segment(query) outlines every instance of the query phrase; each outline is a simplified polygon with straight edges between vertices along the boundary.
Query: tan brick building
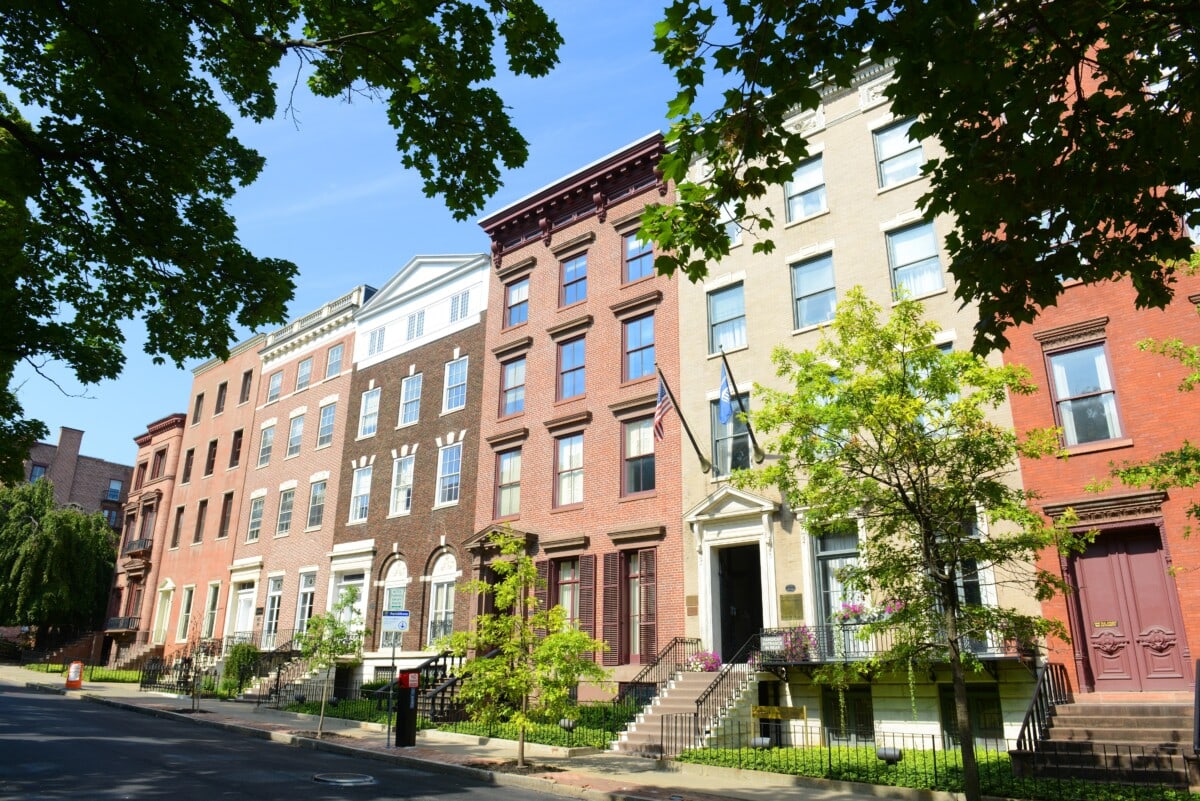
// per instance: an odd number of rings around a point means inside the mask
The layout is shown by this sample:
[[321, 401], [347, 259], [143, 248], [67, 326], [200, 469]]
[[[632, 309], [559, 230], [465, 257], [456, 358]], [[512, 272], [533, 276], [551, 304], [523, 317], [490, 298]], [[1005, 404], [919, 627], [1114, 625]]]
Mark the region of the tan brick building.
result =
[[[548, 601], [563, 604], [577, 625], [608, 643], [602, 658], [617, 681], [629, 679], [673, 637], [684, 633], [683, 535], [680, 524], [679, 459], [681, 434], [676, 416], [667, 415], [663, 441], [655, 442], [652, 432], [658, 385], [657, 364], [672, 386], [679, 386], [677, 283], [654, 274], [652, 251], [637, 238], [639, 216], [647, 203], [672, 201], [672, 193], [654, 169], [664, 148], [660, 134], [650, 135], [490, 214], [480, 223], [493, 242], [491, 268], [476, 511], [477, 542], [501, 524], [526, 535], [548, 580]], [[477, 575], [483, 566], [477, 549], [472, 566]]]
[[[719, 397], [724, 352], [730, 373], [733, 410], [755, 408], [754, 384], [782, 388], [769, 357], [776, 345], [802, 351], [817, 344], [839, 298], [857, 284], [886, 309], [901, 289], [924, 304], [926, 315], [943, 328], [937, 343], [944, 348], [969, 349], [976, 311], [956, 301], [943, 242], [952, 221], [924, 218], [917, 203], [929, 184], [920, 174], [923, 161], [938, 154], [937, 142], [911, 140], [907, 120], [894, 118], [881, 93], [889, 77], [883, 69], [862, 72], [854, 89], [824, 92], [820, 108], [787, 123], [806, 131], [810, 155], [787, 184], [773, 188], [751, 211], [772, 211], [774, 253], [752, 253], [756, 234], [730, 221], [731, 254], [711, 267], [702, 283], [680, 285], [680, 313], [681, 405], [714, 468], [705, 474], [692, 453], [683, 454], [683, 510], [691, 547], [686, 550], [687, 629], [728, 661], [762, 631], [776, 638], [803, 625], [820, 641], [821, 661], [839, 659], [830, 616], [849, 598], [837, 577], [838, 566], [858, 558], [857, 536], [810, 538], [801, 511], [788, 508], [776, 493], [741, 491], [727, 482], [731, 468], [751, 468], [760, 462], [746, 425], [738, 416], [721, 423]], [[879, 677], [847, 694], [850, 726], [941, 734], [948, 674], [918, 686], [919, 720], [913, 722], [907, 677]], [[974, 678], [990, 736], [1016, 736], [1031, 688], [1029, 673], [1014, 655], [984, 649], [994, 672]], [[807, 706], [811, 718], [836, 722], [837, 704], [800, 670], [789, 670], [786, 682], [766, 682], [762, 698]], [[982, 593], [993, 601], [1037, 612], [1031, 600], [984, 579]], [[853, 654], [879, 646], [850, 639], [840, 645]], [[998, 422], [1011, 426], [1010, 411], [1001, 409]]]

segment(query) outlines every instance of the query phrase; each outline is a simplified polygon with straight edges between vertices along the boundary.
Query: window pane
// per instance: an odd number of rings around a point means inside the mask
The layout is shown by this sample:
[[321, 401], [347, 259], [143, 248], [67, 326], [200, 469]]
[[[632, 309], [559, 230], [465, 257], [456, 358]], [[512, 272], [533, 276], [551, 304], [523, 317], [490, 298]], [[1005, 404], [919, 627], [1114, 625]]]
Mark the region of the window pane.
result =
[[526, 358], [522, 357], [514, 360], [503, 365], [501, 415], [515, 414], [524, 411]]
[[558, 441], [557, 458], [558, 481], [557, 492], [557, 505], [581, 503], [583, 499], [583, 435], [579, 434], [562, 438]]
[[624, 237], [626, 271], [625, 278], [626, 282], [632, 282], [653, 274], [653, 252], [651, 244], [642, 240], [638, 234], [631, 234]]
[[461, 442], [441, 449], [439, 457], [438, 504], [458, 503], [460, 490], [461, 459], [462, 447]]
[[529, 279], [525, 278], [508, 285], [506, 292], [506, 315], [505, 322], [506, 326], [513, 326], [527, 321], [528, 313]]
[[419, 408], [423, 379], [423, 373], [403, 378], [401, 392], [402, 397], [401, 406], [400, 424], [405, 425], [416, 423], [419, 419]]
[[460, 409], [465, 406], [466, 398], [467, 368], [467, 356], [446, 364], [444, 411], [450, 411]]
[[375, 434], [377, 429], [380, 388], [376, 388], [363, 393], [361, 403], [358, 437], [369, 436]]
[[739, 284], [709, 294], [710, 352], [735, 349], [746, 345], [746, 337], [743, 286]]
[[323, 447], [332, 443], [336, 410], [336, 404], [330, 404], [321, 408], [320, 413], [319, 427], [316, 446]]
[[793, 265], [792, 274], [795, 297], [795, 326], [799, 328], [820, 324], [832, 319], [836, 302], [836, 292], [834, 288], [834, 275], [832, 257], [828, 255], [817, 259]]
[[654, 316], [651, 314], [625, 323], [626, 352], [625, 380], [633, 380], [655, 373], [655, 351]]
[[583, 254], [563, 263], [562, 268], [563, 283], [562, 290], [563, 299], [562, 305], [570, 305], [585, 300], [587, 295], [587, 255]]
[[936, 236], [932, 224], [926, 223], [887, 234], [889, 255], [894, 273], [894, 286], [898, 293], [904, 291], [914, 297], [943, 289], [944, 285], [939, 259]]

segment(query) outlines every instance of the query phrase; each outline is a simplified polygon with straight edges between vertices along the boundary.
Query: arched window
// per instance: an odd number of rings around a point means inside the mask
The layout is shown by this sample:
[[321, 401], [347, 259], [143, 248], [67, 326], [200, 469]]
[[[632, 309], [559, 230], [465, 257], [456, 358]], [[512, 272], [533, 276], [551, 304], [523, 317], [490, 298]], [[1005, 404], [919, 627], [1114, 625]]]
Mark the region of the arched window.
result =
[[379, 627], [382, 634], [380, 642], [380, 648], [402, 647], [403, 632], [385, 630], [383, 623], [383, 613], [407, 610], [407, 589], [410, 579], [406, 564], [403, 560], [397, 560], [390, 565], [384, 579], [384, 585]]
[[428, 642], [432, 643], [442, 637], [449, 635], [453, 630], [453, 623], [455, 587], [455, 581], [459, 573], [455, 557], [449, 553], [443, 553], [434, 563], [430, 578], [431, 594], [428, 634]]

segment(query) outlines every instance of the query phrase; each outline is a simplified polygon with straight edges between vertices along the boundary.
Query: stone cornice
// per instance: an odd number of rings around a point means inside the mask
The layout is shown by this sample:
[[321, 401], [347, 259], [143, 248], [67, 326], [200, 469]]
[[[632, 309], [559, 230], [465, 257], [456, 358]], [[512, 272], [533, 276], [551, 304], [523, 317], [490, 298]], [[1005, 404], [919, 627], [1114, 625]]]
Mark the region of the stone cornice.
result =
[[1068, 509], [1072, 509], [1082, 526], [1100, 525], [1162, 516], [1162, 503], [1167, 499], [1167, 493], [1159, 491], [1153, 491], [1069, 502], [1043, 505], [1043, 512], [1050, 517], [1056, 519], [1062, 516]]
[[1105, 316], [1033, 333], [1033, 338], [1041, 343], [1043, 350], [1051, 350], [1095, 340], [1103, 338], [1109, 318]]

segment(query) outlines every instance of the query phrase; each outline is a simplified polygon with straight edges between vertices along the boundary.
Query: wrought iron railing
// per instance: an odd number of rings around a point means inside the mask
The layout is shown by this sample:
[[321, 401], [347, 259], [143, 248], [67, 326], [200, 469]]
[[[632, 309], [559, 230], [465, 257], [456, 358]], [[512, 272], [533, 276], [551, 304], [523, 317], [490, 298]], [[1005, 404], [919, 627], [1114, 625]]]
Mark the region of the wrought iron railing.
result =
[[760, 667], [756, 656], [761, 650], [761, 634], [753, 634], [714, 676], [713, 680], [706, 689], [697, 699], [694, 721], [695, 735], [698, 739], [719, 720], [738, 691]]
[[[780, 666], [810, 664], [826, 664], [869, 659], [889, 653], [895, 642], [894, 632], [887, 630], [868, 631], [866, 623], [849, 623], [765, 629], [761, 632], [762, 641], [759, 662], [765, 666]], [[1013, 658], [1024, 655], [1027, 651], [1014, 641], [991, 636], [984, 639], [963, 638], [963, 648], [980, 659]]]
[[1070, 702], [1072, 697], [1066, 667], [1058, 663], [1049, 663], [1039, 667], [1033, 695], [1025, 715], [1017, 740], [1017, 750], [1032, 752], [1038, 750], [1038, 746], [1046, 737], [1050, 727], [1051, 715], [1056, 705]]
[[619, 691], [613, 702], [618, 707], [633, 705], [640, 707], [650, 703], [668, 681], [685, 668], [688, 660], [700, 651], [702, 647], [701, 639], [695, 638], [675, 637], [656, 655], [654, 659], [629, 681], [622, 683]]
[[126, 616], [124, 617], [114, 617], [107, 619], [105, 627], [105, 631], [134, 631], [138, 629], [140, 624], [140, 616]]
[[153, 540], [148, 538], [139, 538], [128, 542], [122, 549], [122, 556], [127, 556], [133, 553], [148, 551], [152, 549]]
[[[465, 711], [458, 697], [461, 686], [461, 677], [454, 673], [465, 661], [465, 657], [457, 656], [449, 651], [445, 651], [419, 665], [421, 691], [418, 697], [418, 715], [437, 723], [458, 721], [465, 717]], [[499, 649], [493, 649], [479, 658], [492, 658], [500, 653]]]

